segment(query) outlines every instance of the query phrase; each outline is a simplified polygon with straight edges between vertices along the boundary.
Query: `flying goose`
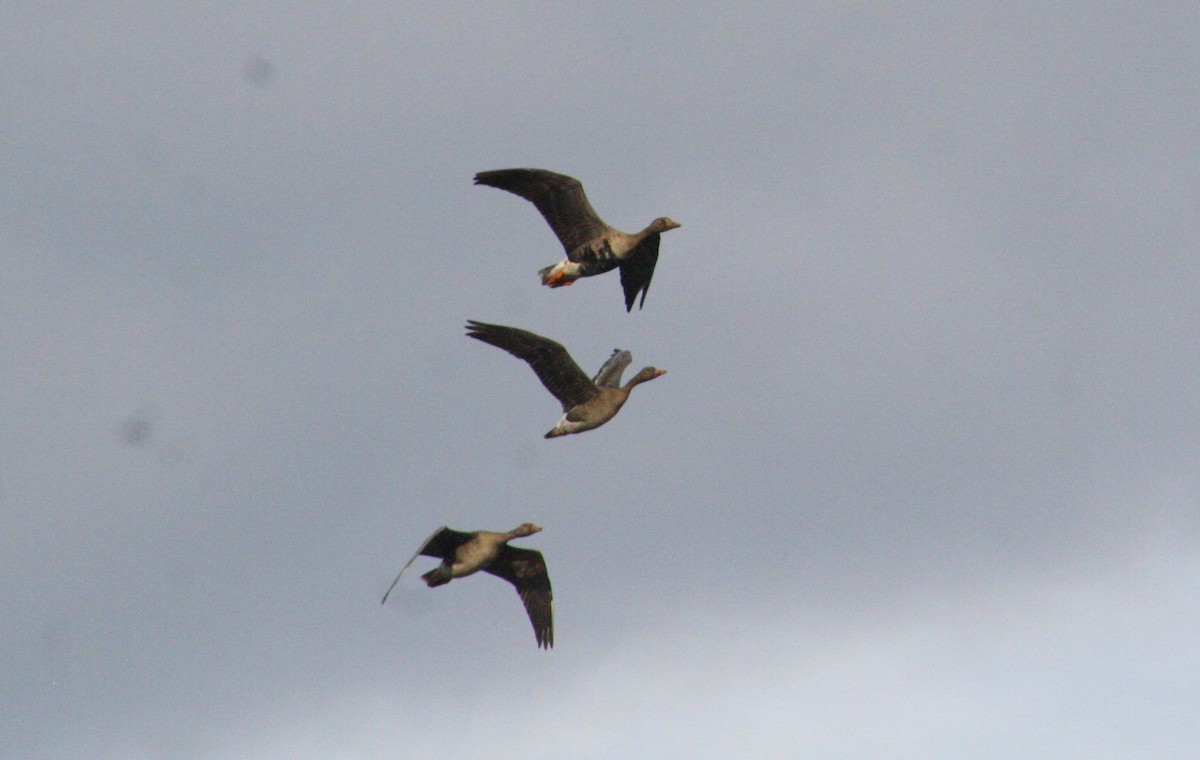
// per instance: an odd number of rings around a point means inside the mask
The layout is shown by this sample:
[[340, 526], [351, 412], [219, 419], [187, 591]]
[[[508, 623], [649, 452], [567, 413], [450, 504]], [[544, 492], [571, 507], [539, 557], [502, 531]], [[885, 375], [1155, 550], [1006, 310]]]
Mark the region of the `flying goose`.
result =
[[592, 208], [579, 181], [571, 177], [540, 169], [506, 169], [476, 173], [474, 184], [491, 186], [511, 192], [534, 203], [563, 245], [567, 256], [557, 264], [539, 270], [543, 284], [552, 287], [569, 286], [578, 278], [601, 274], [618, 267], [628, 313], [640, 291], [642, 307], [657, 261], [661, 233], [682, 226], [668, 217], [659, 217], [641, 232], [628, 234], [607, 225]]
[[539, 551], [507, 545], [509, 540], [538, 533], [542, 528], [531, 523], [525, 523], [506, 533], [484, 531], [460, 532], [444, 526], [436, 530], [424, 543], [401, 570], [382, 599], [383, 604], [404, 573], [420, 555], [442, 559], [441, 565], [421, 575], [428, 587], [437, 587], [482, 570], [512, 583], [519, 594], [531, 622], [539, 648], [553, 647], [552, 590], [543, 556]]
[[562, 403], [564, 415], [555, 427], [544, 435], [547, 439], [593, 429], [602, 425], [614, 417], [626, 401], [633, 387], [665, 374], [666, 370], [647, 366], [642, 369], [624, 385], [620, 385], [621, 374], [632, 361], [632, 354], [628, 351], [616, 350], [591, 380], [570, 356], [562, 345], [552, 340], [520, 329], [468, 320], [468, 336], [503, 349], [528, 363], [546, 388]]

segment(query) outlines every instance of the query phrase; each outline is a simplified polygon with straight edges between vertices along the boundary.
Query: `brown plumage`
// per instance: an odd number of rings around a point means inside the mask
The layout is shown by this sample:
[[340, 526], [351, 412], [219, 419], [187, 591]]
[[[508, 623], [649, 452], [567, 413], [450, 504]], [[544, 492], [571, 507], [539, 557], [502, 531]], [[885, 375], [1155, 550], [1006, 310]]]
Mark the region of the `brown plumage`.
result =
[[534, 203], [562, 244], [567, 255], [561, 262], [539, 270], [544, 285], [558, 287], [572, 284], [576, 279], [603, 273], [619, 267], [628, 312], [640, 293], [642, 307], [657, 262], [661, 233], [681, 226], [667, 217], [659, 217], [643, 230], [633, 234], [625, 233], [606, 224], [593, 209], [579, 181], [571, 177], [540, 169], [507, 169], [476, 173], [474, 183], [508, 191]]
[[634, 386], [665, 374], [666, 370], [646, 366], [623, 386], [619, 385], [621, 375], [632, 360], [631, 352], [616, 350], [591, 380], [570, 356], [562, 345], [552, 340], [521, 329], [467, 320], [468, 336], [503, 349], [528, 363], [545, 387], [561, 402], [564, 415], [557, 425], [543, 436], [549, 438], [591, 430], [604, 424], [618, 414]]
[[455, 578], [465, 577], [481, 570], [508, 581], [516, 588], [532, 624], [539, 648], [553, 647], [552, 592], [543, 556], [537, 551], [508, 545], [508, 541], [541, 531], [540, 527], [531, 523], [525, 523], [506, 533], [484, 531], [462, 532], [442, 526], [428, 538], [401, 570], [382, 599], [382, 604], [408, 568], [420, 555], [442, 559], [441, 565], [421, 576], [429, 588], [445, 585]]

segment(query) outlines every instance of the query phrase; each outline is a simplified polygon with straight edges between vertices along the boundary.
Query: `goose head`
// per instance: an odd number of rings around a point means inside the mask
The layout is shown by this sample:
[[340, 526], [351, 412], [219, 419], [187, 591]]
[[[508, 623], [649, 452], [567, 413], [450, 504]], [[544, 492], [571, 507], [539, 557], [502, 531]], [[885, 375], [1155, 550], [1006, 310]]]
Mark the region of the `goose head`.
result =
[[649, 366], [642, 369], [628, 381], [625, 387], [630, 388], [636, 385], [656, 378], [666, 373], [666, 369], [661, 369]]
[[652, 222], [649, 229], [652, 233], [660, 233], [681, 227], [681, 225], [668, 217], [659, 217]]
[[512, 534], [514, 538], [525, 537], [541, 531], [541, 527], [535, 524], [526, 522], [522, 524], [513, 530]]

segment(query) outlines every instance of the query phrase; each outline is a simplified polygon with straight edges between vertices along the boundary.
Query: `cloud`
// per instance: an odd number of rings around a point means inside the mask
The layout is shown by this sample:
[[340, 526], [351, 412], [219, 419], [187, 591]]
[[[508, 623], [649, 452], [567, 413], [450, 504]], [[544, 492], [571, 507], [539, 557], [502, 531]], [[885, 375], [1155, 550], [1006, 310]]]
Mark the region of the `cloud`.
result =
[[[628, 756], [661, 746], [680, 755], [805, 754], [976, 756], [1190, 754], [1195, 732], [1178, 716], [1197, 702], [1185, 666], [1198, 617], [1186, 590], [1194, 584], [1197, 336], [1196, 167], [1189, 93], [1195, 92], [1195, 18], [1164, 9], [1138, 15], [969, 9], [934, 13], [851, 5], [682, 14], [620, 6], [535, 14], [505, 4], [474, 12], [335, 5], [214, 12], [133, 4], [117, 10], [21, 8], [4, 8], [6, 151], [0, 319], [5, 355], [0, 446], [0, 668], [14, 685], [0, 712], [0, 756], [242, 757], [478, 754], [490, 739], [531, 756]], [[576, 174], [612, 224], [635, 228], [664, 213], [684, 224], [665, 241], [646, 310], [625, 315], [615, 274], [550, 292], [534, 274], [562, 252], [528, 204], [471, 186], [474, 171], [523, 164]], [[557, 594], [557, 649], [538, 653], [512, 590], [484, 581], [378, 599], [410, 550], [437, 525], [503, 529], [536, 521]], [[669, 371], [602, 430], [556, 442], [539, 438], [561, 412], [524, 368], [462, 337], [466, 318], [518, 325], [560, 339], [591, 370], [616, 346]], [[501, 704], [479, 681], [517, 694]]]
[[463, 693], [457, 705], [424, 695], [418, 682], [396, 683], [389, 692], [338, 695], [331, 702], [311, 701], [296, 714], [275, 716], [279, 724], [223, 749], [222, 756], [254, 758], [405, 757], [424, 758], [486, 754], [555, 757], [619, 758], [643, 754], [697, 757], [820, 755], [874, 758], [1003, 758], [1017, 756], [1122, 758], [1151, 746], [1165, 755], [1184, 756], [1196, 750], [1200, 740], [1177, 699], [1197, 687], [1194, 642], [1200, 613], [1192, 591], [1200, 575], [1200, 556], [1167, 551], [1140, 556], [1103, 574], [1010, 579], [953, 598], [895, 605], [849, 619], [791, 605], [774, 610], [664, 609], [652, 630], [640, 632], [599, 657], [571, 656], [565, 677], [549, 671], [501, 682], [489, 681]]

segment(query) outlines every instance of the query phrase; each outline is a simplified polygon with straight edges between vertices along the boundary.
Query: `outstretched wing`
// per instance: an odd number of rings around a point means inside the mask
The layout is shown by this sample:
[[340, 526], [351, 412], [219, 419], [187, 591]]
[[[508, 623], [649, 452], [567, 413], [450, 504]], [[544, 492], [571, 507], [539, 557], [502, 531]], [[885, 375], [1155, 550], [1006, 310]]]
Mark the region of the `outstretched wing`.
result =
[[513, 355], [526, 361], [532, 368], [542, 383], [561, 402], [564, 412], [596, 396], [599, 392], [589, 378], [570, 356], [562, 345], [552, 340], [521, 329], [467, 320], [468, 336], [503, 349]]
[[620, 276], [628, 313], [631, 309], [639, 292], [641, 292], [641, 301], [638, 306], [641, 310], [659, 256], [660, 234], [654, 233], [646, 237], [629, 255], [620, 265]]
[[381, 600], [381, 604], [385, 603], [388, 596], [398, 583], [404, 573], [419, 556], [428, 556], [441, 559], [445, 559], [453, 554], [457, 547], [469, 540], [475, 534], [456, 531], [443, 526], [432, 533], [416, 552], [411, 557], [398, 574]]
[[533, 550], [505, 545], [496, 558], [485, 570], [509, 582], [514, 585], [523, 603], [534, 630], [539, 648], [553, 648], [552, 590], [542, 553]]
[[632, 354], [628, 351], [614, 349], [613, 353], [593, 378], [592, 381], [595, 385], [603, 387], [619, 387], [623, 371], [632, 363]]
[[571, 177], [545, 170], [520, 168], [480, 172], [475, 175], [474, 183], [506, 190], [530, 201], [534, 204], [557, 236], [567, 253], [605, 233], [608, 227], [592, 208], [579, 181]]

